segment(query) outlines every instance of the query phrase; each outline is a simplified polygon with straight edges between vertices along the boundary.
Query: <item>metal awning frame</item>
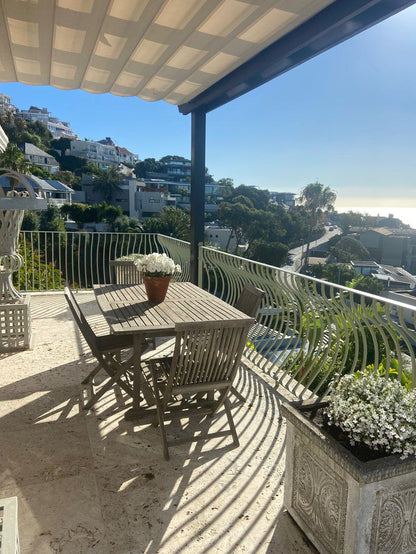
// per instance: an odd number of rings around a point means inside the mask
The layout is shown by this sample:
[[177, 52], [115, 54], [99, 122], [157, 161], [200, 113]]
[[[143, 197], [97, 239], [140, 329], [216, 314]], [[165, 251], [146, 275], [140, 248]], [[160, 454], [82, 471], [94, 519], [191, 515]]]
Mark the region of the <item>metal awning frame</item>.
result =
[[191, 278], [194, 283], [198, 283], [198, 245], [204, 241], [205, 154], [206, 144], [206, 114], [271, 80], [336, 45], [350, 38], [408, 7], [416, 3], [416, 0], [336, 0], [326, 8], [243, 64], [203, 92], [188, 102], [177, 107], [183, 115], [192, 114], [191, 154]]

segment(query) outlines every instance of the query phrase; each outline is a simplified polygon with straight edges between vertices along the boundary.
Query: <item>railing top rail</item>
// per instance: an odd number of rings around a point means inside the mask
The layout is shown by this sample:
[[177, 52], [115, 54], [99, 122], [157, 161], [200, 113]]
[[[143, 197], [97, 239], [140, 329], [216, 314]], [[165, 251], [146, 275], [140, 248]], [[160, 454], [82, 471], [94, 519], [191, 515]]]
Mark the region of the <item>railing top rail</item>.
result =
[[[175, 238], [175, 237], [168, 236], [160, 233], [157, 233], [158, 237], [161, 237], [166, 238], [179, 243], [190, 246], [190, 242]], [[147, 233], [150, 234], [152, 233]]]
[[381, 302], [416, 311], [416, 306], [400, 301], [395, 300], [385, 297], [362, 291], [358, 289], [354, 289], [328, 281], [322, 280], [308, 275], [304, 275], [300, 273], [255, 261], [253, 260], [218, 250], [214, 248], [203, 246], [203, 249], [231, 258], [241, 260], [251, 264], [290, 275], [322, 285], [331, 286], [337, 289], [341, 292], [354, 293], [370, 300]]
[[[109, 235], [118, 235], [129, 236], [133, 237], [137, 235], [140, 236], [158, 236], [158, 233], [149, 233], [143, 232], [135, 233], [131, 233], [112, 231], [99, 231], [84, 229], [78, 230], [68, 230], [60, 231], [52, 230], [54, 231], [46, 230], [21, 230], [21, 233], [35, 233], [58, 234], [64, 234], [62, 235], [71, 234], [84, 234]], [[173, 240], [178, 240], [171, 237], [167, 237]]]

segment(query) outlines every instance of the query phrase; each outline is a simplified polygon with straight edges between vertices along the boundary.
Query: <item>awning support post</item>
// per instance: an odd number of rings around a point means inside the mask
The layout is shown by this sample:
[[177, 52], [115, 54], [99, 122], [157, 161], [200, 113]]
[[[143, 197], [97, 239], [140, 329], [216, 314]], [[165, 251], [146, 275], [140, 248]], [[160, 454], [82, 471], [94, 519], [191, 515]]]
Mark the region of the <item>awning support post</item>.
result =
[[198, 245], [204, 242], [204, 216], [205, 194], [205, 161], [206, 139], [206, 112], [198, 110], [192, 113], [191, 156], [191, 191], [190, 195], [191, 207], [191, 241], [190, 264], [190, 272], [191, 280], [194, 284], [198, 284], [198, 278], [199, 256]]

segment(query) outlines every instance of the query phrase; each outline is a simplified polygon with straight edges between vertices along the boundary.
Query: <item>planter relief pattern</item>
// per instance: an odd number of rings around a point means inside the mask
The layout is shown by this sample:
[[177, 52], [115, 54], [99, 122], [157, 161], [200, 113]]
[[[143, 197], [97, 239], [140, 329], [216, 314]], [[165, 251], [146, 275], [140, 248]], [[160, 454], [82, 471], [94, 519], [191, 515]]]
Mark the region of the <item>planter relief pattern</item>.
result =
[[284, 503], [289, 512], [321, 554], [408, 554], [416, 552], [416, 460], [413, 456], [402, 461], [398, 456], [390, 456], [362, 463], [348, 450], [308, 419], [302, 412], [305, 408], [296, 403], [282, 405], [282, 413], [287, 420], [285, 487]]

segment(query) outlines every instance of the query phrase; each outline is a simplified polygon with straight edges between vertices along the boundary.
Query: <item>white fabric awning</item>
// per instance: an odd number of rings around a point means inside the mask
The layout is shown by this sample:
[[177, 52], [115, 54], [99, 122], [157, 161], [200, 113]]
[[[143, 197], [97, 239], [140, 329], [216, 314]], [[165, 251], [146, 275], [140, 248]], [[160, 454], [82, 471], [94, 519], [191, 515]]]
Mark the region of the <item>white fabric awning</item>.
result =
[[0, 81], [52, 86], [62, 89], [81, 89], [93, 93], [109, 92], [121, 96], [137, 96], [147, 101], [164, 100], [173, 104], [182, 104], [193, 98], [280, 38], [303, 23], [330, 4], [334, 0], [2, 0], [0, 4]]

